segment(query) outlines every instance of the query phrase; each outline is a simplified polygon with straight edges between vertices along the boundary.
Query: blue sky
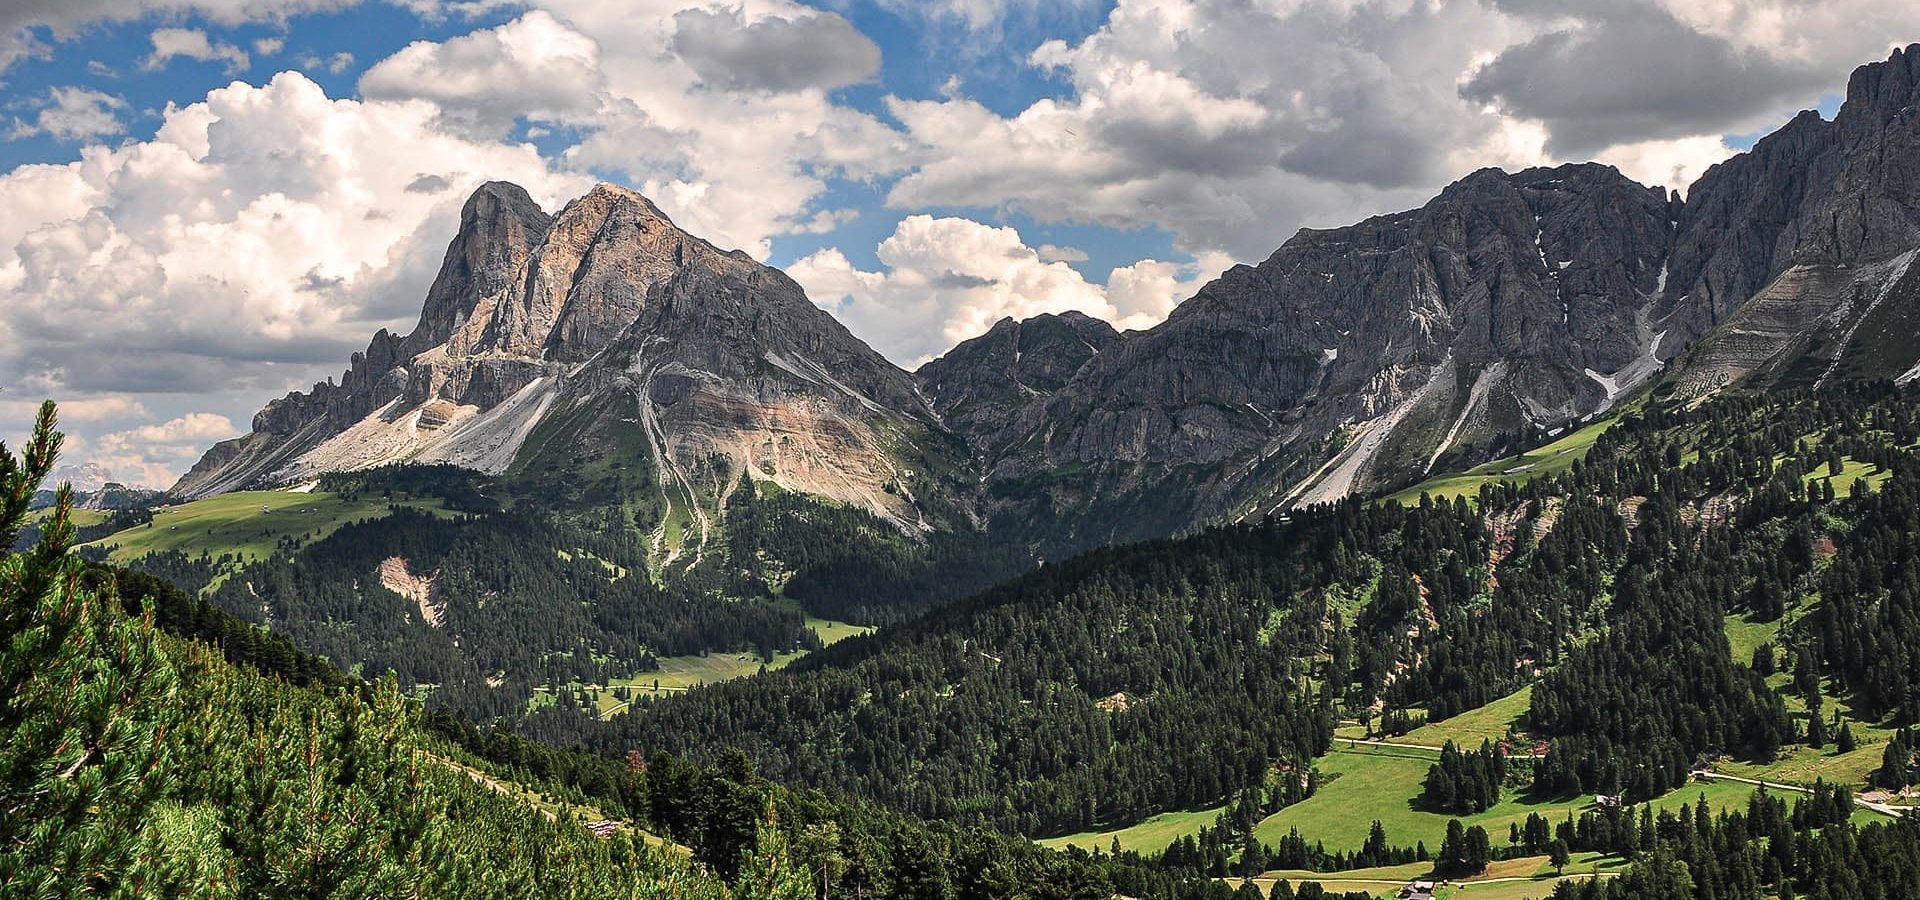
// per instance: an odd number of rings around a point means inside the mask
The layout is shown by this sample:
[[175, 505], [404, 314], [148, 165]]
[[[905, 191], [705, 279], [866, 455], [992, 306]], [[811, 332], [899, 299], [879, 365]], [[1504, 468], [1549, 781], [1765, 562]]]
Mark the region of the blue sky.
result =
[[0, 260], [0, 414], [20, 422], [32, 397], [63, 399], [78, 453], [143, 482], [170, 481], [212, 440], [237, 434], [262, 402], [336, 373], [376, 328], [409, 329], [466, 193], [485, 178], [517, 180], [552, 208], [605, 179], [643, 190], [687, 229], [785, 268], [856, 334], [908, 369], [1006, 317], [1077, 309], [1127, 328], [1149, 328], [1225, 266], [1262, 259], [1302, 226], [1331, 226], [1414, 205], [1470, 170], [1600, 159], [1647, 183], [1679, 188], [1807, 106], [1834, 114], [1849, 70], [1920, 34], [1920, 12], [1870, 0], [1809, 6], [1777, 0], [1622, 0], [1566, 14], [1520, 4], [1201, 0], [134, 0], [23, 0], [0, 10]]

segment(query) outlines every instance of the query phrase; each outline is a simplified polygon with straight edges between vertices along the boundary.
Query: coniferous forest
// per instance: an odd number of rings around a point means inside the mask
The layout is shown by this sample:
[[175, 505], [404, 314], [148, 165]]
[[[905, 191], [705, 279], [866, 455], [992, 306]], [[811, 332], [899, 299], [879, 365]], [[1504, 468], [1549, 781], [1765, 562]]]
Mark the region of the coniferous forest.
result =
[[[894, 612], [881, 632], [822, 647], [802, 615], [875, 611], [820, 598], [875, 596], [845, 582], [849, 548], [885, 546], [853, 537], [731, 557], [799, 562], [717, 575], [707, 604], [644, 576], [646, 553], [564, 519], [514, 512], [485, 481], [397, 468], [340, 488], [460, 497], [434, 513], [402, 506], [235, 570], [180, 556], [141, 559], [138, 571], [80, 560], [60, 503], [37, 518], [37, 543], [7, 558], [7, 783], [12, 846], [0, 884], [150, 895], [254, 896], [306, 885], [310, 896], [570, 894], [586, 884], [609, 896], [1230, 897], [1272, 868], [1320, 873], [1413, 863], [1459, 878], [1520, 855], [1600, 854], [1624, 860], [1617, 877], [1560, 882], [1554, 897], [1877, 897], [1920, 876], [1920, 824], [1856, 819], [1852, 791], [1820, 784], [1808, 796], [1757, 789], [1745, 809], [1652, 806], [1716, 759], [1762, 765], [1792, 747], [1856, 741], [1854, 726], [1890, 732], [1870, 785], [1895, 790], [1914, 783], [1915, 510], [1920, 508], [1920, 395], [1887, 385], [1858, 385], [1812, 395], [1733, 396], [1691, 408], [1654, 401], [1610, 424], [1565, 471], [1407, 503], [1353, 500], [1179, 538], [1093, 551], [914, 615]], [[1414, 803], [1455, 819], [1441, 842], [1403, 847], [1381, 825], [1359, 850], [1330, 849], [1297, 830], [1276, 840], [1254, 837], [1255, 822], [1315, 795], [1337, 726], [1363, 716], [1390, 733], [1460, 715], [1530, 686], [1524, 726], [1543, 752], [1515, 758], [1512, 740], [1442, 748]], [[812, 651], [780, 670], [650, 699], [602, 720], [486, 683], [591, 681], [713, 646]], [[1025, 841], [1213, 805], [1226, 811], [1162, 851], [1046, 849]], [[439, 573], [447, 590], [490, 598], [436, 628], [364, 575], [395, 554]], [[1620, 802], [1556, 822], [1534, 816], [1505, 836], [1462, 822], [1512, 797], [1619, 796]], [[59, 443], [49, 421], [6, 469], [10, 545]], [[809, 507], [742, 487], [736, 541], [764, 548]], [[1772, 638], [1736, 655], [1726, 623], [1762, 622]], [[1312, 877], [1264, 884], [1272, 896], [1323, 896]], [[902, 560], [894, 571], [935, 572], [954, 546]], [[577, 825], [584, 810], [616, 824], [603, 839]], [[1850, 465], [1864, 473], [1837, 492], [1829, 475]]]

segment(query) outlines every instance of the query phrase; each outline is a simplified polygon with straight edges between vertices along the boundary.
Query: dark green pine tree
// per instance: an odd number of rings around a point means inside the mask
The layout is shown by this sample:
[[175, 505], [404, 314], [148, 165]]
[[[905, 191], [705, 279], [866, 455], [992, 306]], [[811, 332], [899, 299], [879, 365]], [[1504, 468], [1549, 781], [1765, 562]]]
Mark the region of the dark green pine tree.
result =
[[906, 831], [901, 833], [893, 850], [896, 877], [890, 897], [900, 900], [951, 900], [954, 893], [943, 859], [926, 835], [917, 831]]
[[[82, 587], [80, 561], [68, 555], [73, 536], [71, 487], [61, 485], [32, 550], [7, 556], [0, 566], [0, 845], [0, 896], [47, 897], [126, 891], [138, 895], [159, 875], [149, 865], [166, 855], [141, 853], [137, 826], [169, 787], [165, 734], [177, 677], [146, 624], [117, 615], [118, 598]], [[61, 443], [53, 403], [42, 405], [30, 440], [17, 458], [0, 444], [0, 546], [13, 546], [25, 521], [29, 502], [56, 462]], [[99, 665], [101, 659], [116, 659], [118, 665]]]
[[785, 836], [781, 834], [773, 807], [769, 803], [757, 828], [754, 850], [743, 859], [734, 889], [734, 900], [813, 900], [815, 895], [809, 871], [791, 856]]

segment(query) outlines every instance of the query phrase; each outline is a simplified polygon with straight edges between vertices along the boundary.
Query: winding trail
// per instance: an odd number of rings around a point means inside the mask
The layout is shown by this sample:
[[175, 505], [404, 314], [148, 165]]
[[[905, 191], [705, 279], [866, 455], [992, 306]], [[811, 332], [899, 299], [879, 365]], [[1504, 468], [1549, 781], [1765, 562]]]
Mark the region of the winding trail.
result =
[[[1440, 753], [1444, 751], [1444, 747], [1432, 745], [1392, 742], [1376, 739], [1366, 740], [1335, 737], [1334, 742], [1360, 747], [1396, 748], [1426, 751], [1434, 753]], [[1509, 755], [1539, 758], [1545, 754], [1529, 751], [1524, 753], [1514, 752]]]
[[[1810, 795], [1811, 789], [1800, 786], [1724, 774], [1706, 770], [1694, 772], [1694, 776], [1706, 779], [1730, 781], [1754, 785], [1772, 790], [1781, 790]], [[1853, 802], [1858, 806], [1891, 817], [1898, 818], [1907, 815], [1909, 808], [1868, 801], [1856, 795]]]

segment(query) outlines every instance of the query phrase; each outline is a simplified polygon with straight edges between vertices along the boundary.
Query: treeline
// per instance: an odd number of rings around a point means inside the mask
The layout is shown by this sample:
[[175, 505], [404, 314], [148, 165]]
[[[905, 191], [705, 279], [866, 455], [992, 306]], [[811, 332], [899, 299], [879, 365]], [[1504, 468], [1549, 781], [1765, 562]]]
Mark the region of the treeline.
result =
[[286, 635], [247, 624], [194, 593], [186, 592], [167, 580], [150, 573], [92, 564], [85, 568], [82, 584], [86, 589], [121, 599], [125, 613], [131, 616], [152, 615], [156, 627], [171, 634], [203, 644], [219, 653], [228, 663], [268, 673], [299, 687], [315, 686], [342, 687], [351, 680], [329, 660], [301, 649]]
[[1619, 878], [1561, 881], [1552, 895], [1555, 900], [1631, 900], [1654, 898], [1677, 900], [1752, 900], [1816, 897], [1837, 900], [1890, 900], [1907, 895], [1920, 880], [1920, 819], [1908, 817], [1889, 823], [1850, 824], [1851, 799], [1822, 785], [1817, 795], [1796, 802], [1790, 813], [1783, 801], [1762, 791], [1756, 792], [1745, 811], [1725, 811], [1713, 816], [1704, 800], [1676, 815], [1644, 816], [1636, 828], [1614, 828], [1615, 842], [1634, 862]]
[[1007, 897], [1106, 900], [1116, 895], [1173, 900], [1224, 900], [1235, 895], [1232, 887], [1197, 872], [1173, 870], [1132, 854], [1057, 852], [989, 830], [913, 820], [877, 806], [814, 790], [790, 791], [757, 775], [745, 753], [722, 751], [715, 766], [702, 766], [664, 754], [615, 759], [526, 740], [501, 727], [482, 729], [449, 713], [430, 714], [427, 725], [479, 760], [528, 784], [549, 784], [690, 850], [695, 861], [736, 884], [760, 834], [757, 824], [771, 815], [786, 838], [794, 863], [817, 878], [807, 896], [966, 900]]
[[443, 463], [439, 464], [391, 464], [361, 471], [321, 473], [315, 485], [317, 490], [337, 494], [350, 501], [363, 496], [378, 496], [388, 500], [404, 500], [416, 498], [437, 498], [446, 509], [462, 512], [487, 513], [499, 511], [503, 504], [496, 495], [499, 491], [487, 476], [473, 470]]
[[1325, 608], [1294, 607], [1288, 598], [1340, 576], [1331, 558], [1277, 530], [1248, 528], [1210, 532], [1206, 550], [1172, 542], [1092, 555], [1030, 576], [886, 632], [887, 638], [847, 641], [762, 677], [710, 686], [681, 697], [648, 701], [593, 732], [592, 742], [612, 753], [632, 749], [702, 755], [711, 747], [740, 746], [775, 780], [845, 790], [919, 815], [1033, 834], [1071, 832], [1164, 809], [1216, 803], [1242, 789], [1264, 786], [1280, 760], [1300, 769], [1331, 742], [1332, 699], [1310, 685], [1307, 658], [1323, 646]]

